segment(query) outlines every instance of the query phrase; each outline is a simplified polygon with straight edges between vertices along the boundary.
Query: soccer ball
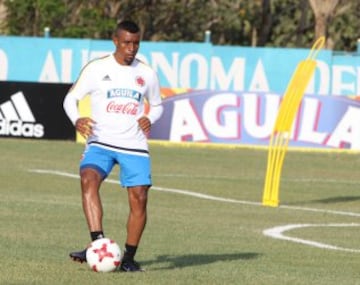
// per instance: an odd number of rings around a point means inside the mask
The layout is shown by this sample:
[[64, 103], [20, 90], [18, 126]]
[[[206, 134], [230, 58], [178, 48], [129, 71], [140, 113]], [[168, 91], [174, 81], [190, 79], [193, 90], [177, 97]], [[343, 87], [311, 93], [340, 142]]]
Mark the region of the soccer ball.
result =
[[87, 249], [86, 254], [87, 263], [92, 270], [96, 272], [109, 272], [113, 271], [120, 265], [121, 255], [121, 251], [119, 245], [115, 241], [108, 238], [101, 238], [93, 241]]

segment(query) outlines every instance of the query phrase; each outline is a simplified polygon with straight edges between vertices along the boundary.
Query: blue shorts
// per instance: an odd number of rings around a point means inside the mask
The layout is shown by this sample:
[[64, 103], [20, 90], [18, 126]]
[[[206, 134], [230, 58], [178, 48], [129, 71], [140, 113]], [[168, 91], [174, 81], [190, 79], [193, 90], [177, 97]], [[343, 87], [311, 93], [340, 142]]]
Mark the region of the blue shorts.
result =
[[80, 163], [80, 170], [87, 168], [91, 168], [97, 170], [104, 180], [109, 175], [114, 165], [117, 164], [120, 166], [119, 179], [122, 186], [127, 187], [147, 185], [152, 186], [151, 173], [151, 162], [148, 154], [143, 155], [128, 153], [130, 152], [119, 152], [92, 145], [87, 145]]

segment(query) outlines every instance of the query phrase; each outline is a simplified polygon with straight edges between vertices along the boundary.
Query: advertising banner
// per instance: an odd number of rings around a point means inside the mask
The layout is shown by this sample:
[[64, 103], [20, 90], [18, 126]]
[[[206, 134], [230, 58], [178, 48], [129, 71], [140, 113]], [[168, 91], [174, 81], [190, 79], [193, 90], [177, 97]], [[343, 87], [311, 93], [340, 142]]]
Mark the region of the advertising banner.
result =
[[[191, 91], [186, 93], [168, 97], [164, 99], [164, 113], [158, 122], [152, 127], [151, 138], [179, 142], [209, 142], [244, 145], [268, 146], [270, 136], [272, 132], [282, 98], [279, 94], [273, 93], [234, 92], [196, 91]], [[300, 147], [345, 149], [360, 150], [360, 101], [342, 96], [324, 96], [306, 95], [303, 99], [293, 125], [289, 146]]]
[[[165, 108], [163, 116], [153, 127], [151, 138], [172, 141], [188, 141], [248, 145], [268, 145], [269, 139], [277, 114], [282, 97], [299, 62], [307, 57], [309, 49], [269, 48], [260, 48], [233, 46], [217, 46], [206, 43], [142, 42], [138, 55], [140, 59], [152, 66], [159, 76]], [[0, 136], [9, 136], [54, 139], [75, 139], [75, 133], [62, 108], [62, 102], [67, 90], [76, 79], [83, 67], [91, 60], [112, 53], [115, 48], [111, 40], [45, 38], [0, 36], [0, 87]], [[317, 55], [315, 72], [308, 85], [294, 124], [289, 146], [332, 149], [360, 149], [359, 110], [360, 78], [360, 53], [341, 53], [323, 49]], [[91, 112], [84, 102], [86, 114]]]
[[32, 83], [16, 82], [0, 82], [0, 137], [30, 138], [33, 139], [54, 139], [75, 140], [74, 128], [65, 114], [62, 106], [64, 97], [70, 86], [69, 84]]
[[[235, 91], [266, 92], [273, 92], [280, 93], [284, 92], [293, 72], [300, 60], [304, 60], [309, 53], [309, 49], [226, 46], [216, 46], [209, 43], [141, 42], [138, 57], [153, 67], [158, 74], [161, 86], [165, 88], [189, 88], [197, 90]], [[82, 67], [91, 60], [113, 52], [115, 47], [111, 40], [70, 39], [56, 38], [14, 37], [0, 36], [0, 80], [40, 82], [53, 83], [71, 83], [75, 81]], [[360, 94], [360, 53], [342, 54], [323, 49], [318, 53], [316, 71], [313, 78], [306, 91], [307, 94], [320, 95], [349, 95]]]

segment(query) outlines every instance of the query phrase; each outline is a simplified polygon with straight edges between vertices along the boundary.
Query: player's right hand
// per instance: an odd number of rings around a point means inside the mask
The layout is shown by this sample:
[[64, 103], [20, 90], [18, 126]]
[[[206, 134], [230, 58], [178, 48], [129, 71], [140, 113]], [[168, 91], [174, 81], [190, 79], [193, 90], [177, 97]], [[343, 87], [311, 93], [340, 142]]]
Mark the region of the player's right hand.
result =
[[81, 118], [80, 118], [76, 121], [75, 126], [76, 130], [85, 138], [87, 138], [91, 135], [93, 134], [93, 127], [96, 122], [90, 118], [88, 117], [83, 117]]

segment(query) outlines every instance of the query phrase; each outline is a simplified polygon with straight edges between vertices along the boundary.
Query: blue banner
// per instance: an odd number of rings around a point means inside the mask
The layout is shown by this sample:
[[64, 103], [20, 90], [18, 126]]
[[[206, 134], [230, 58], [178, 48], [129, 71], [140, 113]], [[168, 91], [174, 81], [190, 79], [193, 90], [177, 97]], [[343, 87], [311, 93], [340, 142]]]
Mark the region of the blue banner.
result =
[[[304, 60], [309, 53], [309, 49], [259, 48], [232, 46], [214, 46], [208, 43], [142, 42], [140, 48], [138, 56], [154, 68], [158, 73], [162, 87], [216, 90], [221, 90], [283, 93], [294, 70], [300, 60]], [[0, 80], [41, 82], [70, 83], [75, 81], [82, 67], [90, 60], [113, 52], [114, 48], [112, 41], [108, 40], [69, 39], [47, 38], [13, 37], [0, 36]], [[307, 94], [322, 95], [352, 95], [360, 93], [360, 60], [359, 54], [338, 54], [328, 50], [321, 50], [317, 57], [317, 66], [315, 74], [306, 91]]]

